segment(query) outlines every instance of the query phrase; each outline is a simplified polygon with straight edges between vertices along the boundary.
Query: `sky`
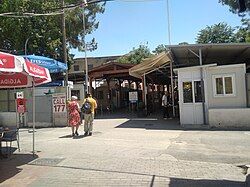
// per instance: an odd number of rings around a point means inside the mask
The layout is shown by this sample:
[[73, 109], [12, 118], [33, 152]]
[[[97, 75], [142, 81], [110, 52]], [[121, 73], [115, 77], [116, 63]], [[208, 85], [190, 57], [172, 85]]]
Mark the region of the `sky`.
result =
[[[142, 44], [147, 45], [151, 51], [161, 44], [169, 44], [168, 32], [167, 9], [167, 0], [115, 0], [106, 3], [105, 12], [97, 16], [97, 20], [99, 20], [99, 28], [90, 35], [86, 36], [87, 42], [91, 40], [94, 36], [98, 45], [98, 49], [92, 52], [87, 52], [87, 57], [95, 57], [119, 55], [123, 55]], [[208, 26], [222, 22], [226, 23], [233, 27], [241, 25], [239, 16], [230, 12], [228, 6], [224, 6], [217, 2], [220, 0], [169, 0], [170, 28], [170, 40], [172, 45], [184, 42], [191, 44], [195, 43], [198, 32]], [[70, 51], [75, 54], [75, 58], [84, 57], [84, 52], [79, 52], [75, 50]]]

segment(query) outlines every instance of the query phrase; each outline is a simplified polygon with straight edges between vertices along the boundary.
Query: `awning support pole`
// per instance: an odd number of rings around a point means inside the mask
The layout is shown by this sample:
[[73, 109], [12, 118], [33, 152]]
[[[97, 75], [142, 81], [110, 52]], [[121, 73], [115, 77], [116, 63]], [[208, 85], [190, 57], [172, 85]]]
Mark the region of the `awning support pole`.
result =
[[171, 93], [172, 103], [173, 117], [175, 117], [175, 109], [174, 96], [174, 92], [173, 77], [173, 62], [171, 59], [170, 63], [170, 67], [171, 79]]
[[35, 85], [34, 76], [33, 78], [33, 82], [32, 86], [33, 90], [32, 97], [32, 112], [33, 116], [32, 114], [33, 120], [33, 134], [32, 132], [33, 136], [33, 149], [32, 154], [33, 152], [33, 158], [35, 155], [35, 112], [36, 114], [35, 109]]
[[[203, 71], [202, 66], [200, 69], [201, 85], [202, 102], [203, 116], [203, 123], [206, 124], [207, 124], [206, 122], [206, 118], [205, 103], [205, 95], [204, 86]], [[202, 62], [202, 51], [203, 50], [199, 49], [199, 59], [200, 65], [201, 67], [203, 63]]]
[[146, 81], [146, 76], [144, 72], [143, 76], [144, 90], [144, 99], [145, 105], [145, 109], [147, 109], [147, 96], [146, 98], [147, 94], [147, 90]]

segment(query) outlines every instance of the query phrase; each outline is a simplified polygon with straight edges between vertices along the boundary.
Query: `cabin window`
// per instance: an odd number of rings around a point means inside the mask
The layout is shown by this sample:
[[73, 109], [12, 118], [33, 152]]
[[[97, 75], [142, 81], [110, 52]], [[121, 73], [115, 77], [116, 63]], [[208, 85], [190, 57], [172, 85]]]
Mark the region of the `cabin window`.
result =
[[224, 96], [235, 96], [235, 75], [233, 74], [231, 75], [214, 75], [213, 78], [214, 95], [215, 97]]
[[195, 102], [197, 103], [202, 102], [202, 94], [201, 81], [194, 81], [194, 88]]
[[192, 87], [192, 83], [191, 81], [189, 82], [183, 82], [183, 97], [184, 103], [193, 103], [193, 96]]

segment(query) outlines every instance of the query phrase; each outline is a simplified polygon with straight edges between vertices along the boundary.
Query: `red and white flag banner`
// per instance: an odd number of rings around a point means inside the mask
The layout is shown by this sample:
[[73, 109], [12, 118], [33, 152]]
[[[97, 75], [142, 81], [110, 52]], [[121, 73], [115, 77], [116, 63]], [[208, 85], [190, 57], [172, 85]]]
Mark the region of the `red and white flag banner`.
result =
[[11, 54], [0, 52], [0, 71], [9, 72], [22, 72], [23, 70], [23, 65], [24, 61], [23, 57], [16, 56]]
[[0, 88], [13, 88], [30, 87], [34, 85], [35, 86], [51, 82], [51, 78], [48, 69], [45, 68], [32, 63], [30, 61], [26, 60], [22, 57], [0, 52]]

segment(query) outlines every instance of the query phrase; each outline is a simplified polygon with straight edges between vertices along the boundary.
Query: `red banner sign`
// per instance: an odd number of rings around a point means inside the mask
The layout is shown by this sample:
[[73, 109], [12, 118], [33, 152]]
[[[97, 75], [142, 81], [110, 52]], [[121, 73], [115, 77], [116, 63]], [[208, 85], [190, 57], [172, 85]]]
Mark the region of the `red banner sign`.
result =
[[32, 63], [27, 60], [25, 60], [26, 67], [25, 68], [27, 67], [27, 72], [32, 75], [37, 77], [37, 76], [45, 78], [49, 77], [48, 76], [45, 68], [42, 67]]
[[15, 67], [15, 63], [14, 60], [15, 60], [14, 56], [8, 55], [8, 56], [5, 54], [0, 53], [0, 68], [5, 68], [10, 69]]
[[28, 85], [28, 79], [27, 75], [26, 75], [22, 73], [3, 73], [3, 71], [0, 75], [0, 86], [3, 87], [9, 87], [20, 86], [24, 86]]
[[26, 111], [26, 99], [21, 98], [17, 98], [19, 99], [16, 99], [17, 108], [17, 112], [20, 113], [25, 113]]

